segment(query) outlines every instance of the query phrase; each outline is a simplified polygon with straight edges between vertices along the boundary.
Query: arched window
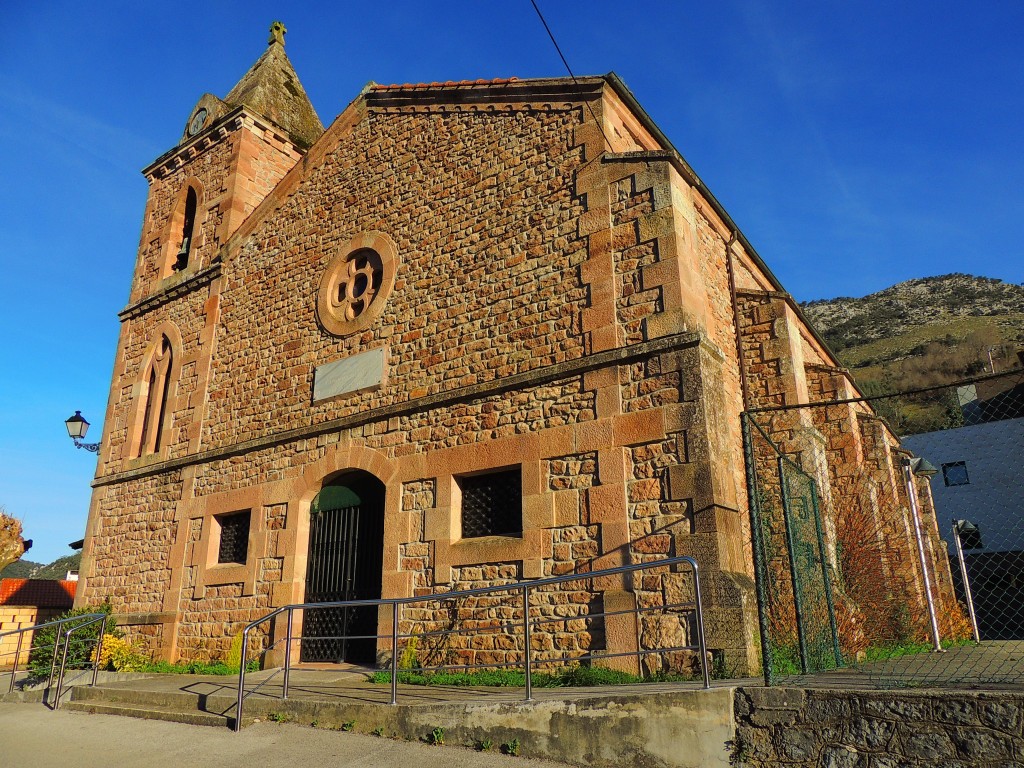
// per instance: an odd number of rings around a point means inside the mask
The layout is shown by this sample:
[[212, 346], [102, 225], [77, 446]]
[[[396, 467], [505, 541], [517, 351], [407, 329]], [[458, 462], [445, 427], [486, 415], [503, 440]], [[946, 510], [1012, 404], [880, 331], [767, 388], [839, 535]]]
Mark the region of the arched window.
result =
[[142, 420], [141, 434], [137, 456], [158, 452], [161, 447], [162, 432], [165, 425], [166, 409], [170, 386], [172, 363], [172, 349], [170, 340], [163, 335], [143, 379], [143, 385], [140, 398], [140, 413]]
[[198, 198], [195, 188], [190, 186], [187, 192], [181, 235], [181, 242], [173, 267], [173, 271], [181, 271], [187, 267], [192, 246]]

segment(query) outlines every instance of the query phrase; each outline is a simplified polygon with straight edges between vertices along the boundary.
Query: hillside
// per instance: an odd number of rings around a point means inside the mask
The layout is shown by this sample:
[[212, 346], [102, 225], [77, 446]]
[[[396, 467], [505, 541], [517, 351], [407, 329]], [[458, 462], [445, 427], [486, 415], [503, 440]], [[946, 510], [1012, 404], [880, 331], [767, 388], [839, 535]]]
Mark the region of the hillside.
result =
[[19, 560], [0, 571], [0, 578], [11, 578], [52, 579], [61, 580], [65, 578], [68, 571], [79, 571], [81, 560], [81, 552], [59, 558], [49, 564], [36, 563], [31, 561]]
[[804, 303], [801, 308], [845, 366], [852, 369], [859, 382], [874, 391], [898, 391], [946, 383], [989, 370], [989, 353], [998, 372], [1017, 366], [1016, 351], [1024, 342], [1024, 286], [989, 278], [956, 273], [944, 276], [913, 279], [861, 298], [843, 297]]

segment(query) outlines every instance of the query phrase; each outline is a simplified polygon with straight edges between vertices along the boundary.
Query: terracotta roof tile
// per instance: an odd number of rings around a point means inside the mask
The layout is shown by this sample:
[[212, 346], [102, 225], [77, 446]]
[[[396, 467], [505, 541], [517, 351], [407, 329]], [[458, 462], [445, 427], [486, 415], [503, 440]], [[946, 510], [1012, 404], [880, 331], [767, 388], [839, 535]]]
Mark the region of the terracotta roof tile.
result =
[[72, 608], [77, 585], [76, 581], [28, 579], [6, 578], [0, 581], [0, 605], [8, 605], [31, 606], [51, 608]]
[[414, 83], [383, 85], [374, 85], [371, 90], [414, 90], [432, 88], [443, 88], [481, 86], [500, 85], [513, 83], [519, 80], [515, 77], [510, 78], [480, 79], [473, 80], [451, 81], [423, 83]]

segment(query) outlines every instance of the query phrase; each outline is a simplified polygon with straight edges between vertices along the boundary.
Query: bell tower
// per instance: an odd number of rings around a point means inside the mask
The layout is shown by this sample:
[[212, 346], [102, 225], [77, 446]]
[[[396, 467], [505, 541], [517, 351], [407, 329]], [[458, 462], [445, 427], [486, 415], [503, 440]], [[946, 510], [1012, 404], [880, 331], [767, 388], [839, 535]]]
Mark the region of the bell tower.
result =
[[324, 131], [285, 51], [285, 26], [277, 20], [271, 26], [267, 47], [263, 54], [223, 99], [206, 92], [189, 113], [178, 144], [142, 171], [149, 182], [149, 193], [129, 304], [133, 304], [182, 284], [217, 261], [219, 248]]
[[121, 331], [106, 420], [109, 435], [98, 473], [121, 472], [199, 450], [208, 372], [216, 343], [221, 285], [221, 250], [235, 231], [323, 133], [323, 128], [284, 50], [285, 25], [274, 22], [265, 52], [223, 99], [206, 92], [187, 115], [178, 144], [144, 169], [149, 191], [128, 305], [120, 313]]
[[[221, 250], [235, 231], [323, 133], [323, 128], [284, 50], [284, 25], [274, 22], [265, 52], [223, 99], [206, 92], [185, 117], [182, 133], [176, 145], [142, 171], [150, 184], [129, 302], [119, 314], [121, 326], [105, 420], [105, 439], [98, 459], [97, 479], [120, 473], [145, 472], [147, 467], [200, 451], [207, 390], [220, 320]], [[161, 475], [160, 492], [147, 498], [152, 521], [146, 535], [177, 541], [184, 548], [186, 538], [175, 533], [183, 523], [177, 505], [192, 494], [189, 478], [172, 473]], [[86, 533], [79, 595], [84, 604], [101, 598], [91, 587], [99, 567], [93, 550], [103, 515], [140, 504], [140, 497], [120, 497], [110, 486], [94, 492]], [[180, 583], [161, 593], [142, 591], [134, 604], [155, 615], [176, 611]], [[173, 655], [178, 625], [168, 621], [162, 625], [161, 648]], [[151, 570], [155, 574], [182, 556], [147, 548], [146, 558], [164, 558]]]

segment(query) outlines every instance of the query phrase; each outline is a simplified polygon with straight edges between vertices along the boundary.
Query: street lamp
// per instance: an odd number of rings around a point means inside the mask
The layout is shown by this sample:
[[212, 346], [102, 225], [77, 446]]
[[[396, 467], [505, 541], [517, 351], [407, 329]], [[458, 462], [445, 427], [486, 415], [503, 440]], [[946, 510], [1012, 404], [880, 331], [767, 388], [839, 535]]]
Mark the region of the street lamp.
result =
[[89, 422], [85, 418], [81, 416], [81, 412], [76, 410], [75, 414], [65, 421], [68, 433], [74, 442], [76, 448], [83, 448], [94, 453], [98, 453], [100, 447], [100, 443], [86, 443], [82, 441], [86, 434], [89, 426]]
[[914, 458], [904, 457], [903, 466], [905, 479], [914, 525], [915, 536], [923, 578], [923, 582], [930, 620], [934, 650], [938, 653], [942, 651], [940, 636], [930, 578], [927, 563], [920, 511], [918, 507], [916, 488], [914, 482], [914, 476], [923, 477], [930, 482], [930, 478], [938, 473], [938, 469], [924, 458]]

